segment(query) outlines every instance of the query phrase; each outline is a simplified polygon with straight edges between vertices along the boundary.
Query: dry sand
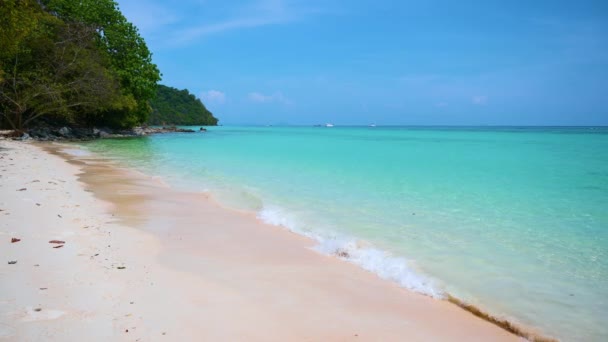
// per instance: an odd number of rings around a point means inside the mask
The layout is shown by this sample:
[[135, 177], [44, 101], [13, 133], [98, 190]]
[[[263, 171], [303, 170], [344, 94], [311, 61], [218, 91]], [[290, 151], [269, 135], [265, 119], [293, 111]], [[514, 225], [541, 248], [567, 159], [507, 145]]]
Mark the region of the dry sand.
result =
[[[322, 255], [310, 249], [314, 242], [281, 228], [263, 224], [250, 215], [222, 208], [202, 194], [177, 192], [155, 179], [93, 158], [79, 158], [50, 154], [35, 144], [0, 140], [0, 318], [0, 341], [106, 341], [110, 340], [147, 341], [501, 341], [515, 341], [518, 337], [447, 302], [410, 292], [342, 260]], [[56, 248], [49, 240], [66, 241], [62, 248]], [[11, 238], [20, 238], [19, 242], [11, 243]]]

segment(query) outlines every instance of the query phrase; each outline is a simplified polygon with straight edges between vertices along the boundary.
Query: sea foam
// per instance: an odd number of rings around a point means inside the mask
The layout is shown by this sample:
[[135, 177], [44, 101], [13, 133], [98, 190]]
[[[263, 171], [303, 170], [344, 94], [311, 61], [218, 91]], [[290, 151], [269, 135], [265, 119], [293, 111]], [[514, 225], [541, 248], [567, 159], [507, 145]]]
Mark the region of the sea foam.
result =
[[295, 218], [283, 209], [275, 206], [267, 206], [258, 212], [257, 217], [264, 222], [273, 225], [283, 227], [298, 234], [306, 236], [318, 242], [313, 249], [322, 254], [335, 256], [359, 266], [364, 269], [373, 273], [384, 279], [392, 281], [404, 288], [436, 298], [445, 298], [445, 293], [437, 286], [433, 280], [414, 270], [407, 259], [394, 256], [387, 252], [373, 247], [362, 241], [351, 237], [339, 236], [330, 232], [323, 233], [313, 232], [302, 227]]

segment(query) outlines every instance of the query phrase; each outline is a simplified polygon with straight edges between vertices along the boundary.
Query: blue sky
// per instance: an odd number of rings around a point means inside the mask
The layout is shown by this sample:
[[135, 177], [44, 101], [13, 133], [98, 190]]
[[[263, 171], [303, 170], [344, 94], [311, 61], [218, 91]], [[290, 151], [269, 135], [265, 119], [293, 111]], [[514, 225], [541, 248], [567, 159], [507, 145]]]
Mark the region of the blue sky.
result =
[[437, 0], [413, 1], [251, 0], [247, 1], [193, 0], [172, 1], [166, 0], [118, 0], [120, 8], [128, 19], [138, 26], [163, 74], [163, 84], [187, 89], [201, 98], [224, 124], [310, 124], [330, 122], [337, 124], [483, 125], [608, 125], [608, 1], [513, 0], [497, 1]]

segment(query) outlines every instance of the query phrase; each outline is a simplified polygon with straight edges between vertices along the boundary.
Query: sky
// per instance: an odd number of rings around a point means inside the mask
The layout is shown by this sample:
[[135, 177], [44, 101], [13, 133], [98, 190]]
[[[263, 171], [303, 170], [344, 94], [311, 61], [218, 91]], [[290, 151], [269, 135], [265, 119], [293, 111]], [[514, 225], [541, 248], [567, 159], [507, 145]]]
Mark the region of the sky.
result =
[[163, 75], [162, 84], [188, 90], [200, 98], [223, 124], [278, 124], [305, 125], [331, 122], [338, 125], [375, 123], [379, 125], [608, 125], [608, 1], [573, 0], [500, 0], [419, 0], [388, 1], [382, 0], [249, 0], [241, 1], [219, 0], [117, 0], [124, 16], [138, 27]]

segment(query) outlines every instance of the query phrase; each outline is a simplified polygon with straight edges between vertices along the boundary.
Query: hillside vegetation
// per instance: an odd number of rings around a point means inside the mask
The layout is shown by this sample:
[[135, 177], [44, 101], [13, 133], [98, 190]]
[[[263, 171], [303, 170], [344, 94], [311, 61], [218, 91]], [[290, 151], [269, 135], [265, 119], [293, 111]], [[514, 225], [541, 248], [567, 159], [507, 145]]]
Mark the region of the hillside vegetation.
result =
[[186, 89], [181, 90], [163, 85], [158, 85], [156, 96], [150, 102], [152, 110], [148, 123], [152, 125], [217, 125], [218, 120], [213, 115], [204, 105], [201, 100], [197, 98]]
[[155, 95], [161, 75], [157, 67], [152, 61], [152, 56], [136, 27], [125, 19], [116, 2], [109, 0], [1, 0], [0, 5], [0, 125], [15, 130], [21, 130], [41, 120], [51, 124], [63, 123], [83, 126], [100, 125], [114, 127], [129, 127], [146, 122], [151, 111], [149, 100]]

